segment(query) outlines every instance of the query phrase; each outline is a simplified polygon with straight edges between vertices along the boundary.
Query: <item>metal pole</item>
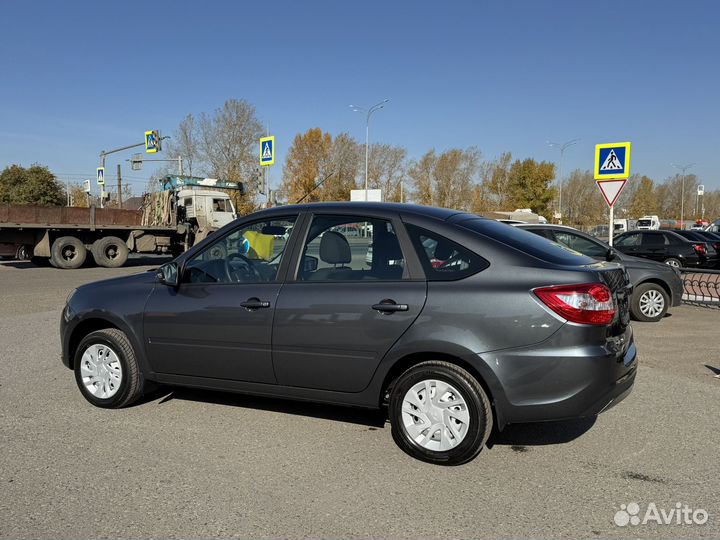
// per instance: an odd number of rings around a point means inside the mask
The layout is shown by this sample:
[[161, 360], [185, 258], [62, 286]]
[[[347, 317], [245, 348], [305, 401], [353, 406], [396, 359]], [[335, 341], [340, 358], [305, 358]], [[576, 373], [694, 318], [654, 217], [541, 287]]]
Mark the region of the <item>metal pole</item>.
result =
[[117, 186], [118, 192], [117, 196], [118, 208], [122, 210], [122, 181], [121, 170], [121, 166], [118, 162], [117, 167]]
[[[104, 208], [104, 182], [100, 187], [100, 208]], [[103, 150], [103, 153], [101, 153], [101, 166], [105, 171], [105, 166], [106, 160], [105, 158], [106, 154]], [[103, 179], [104, 181], [104, 177], [103, 175]], [[104, 171], [103, 174], [104, 176]]]
[[71, 200], [69, 188], [69, 180], [66, 179], [66, 194], [67, 202], [66, 206], [70, 207]]
[[680, 228], [684, 230], [684, 193], [686, 173], [687, 169], [691, 168], [694, 164], [694, 163], [686, 165], [682, 166], [683, 165], [671, 164], [676, 168], [682, 171], [681, 194], [681, 205]]
[[609, 213], [609, 237], [608, 242], [610, 246], [613, 246], [614, 228], [614, 205], [610, 206]]
[[179, 175], [183, 175], [183, 167], [182, 156], [178, 156]]
[[366, 141], [365, 164], [365, 180], [364, 184], [365, 194], [365, 201], [368, 202], [368, 175], [369, 153], [369, 128], [370, 112], [368, 112], [366, 120]]
[[565, 147], [563, 146], [560, 152], [560, 156], [558, 176], [559, 182], [559, 199], [558, 203], [559, 209], [558, 209], [560, 216], [559, 223], [562, 224], [562, 218], [563, 214], [562, 209], [562, 169], [563, 159]]

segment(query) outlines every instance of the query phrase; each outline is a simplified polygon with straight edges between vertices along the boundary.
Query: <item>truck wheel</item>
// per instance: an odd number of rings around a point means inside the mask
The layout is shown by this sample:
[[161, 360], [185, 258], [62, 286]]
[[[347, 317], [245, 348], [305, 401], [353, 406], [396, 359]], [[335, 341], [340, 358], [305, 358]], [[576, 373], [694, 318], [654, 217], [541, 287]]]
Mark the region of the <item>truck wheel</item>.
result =
[[32, 248], [26, 244], [22, 244], [17, 250], [16, 255], [16, 260], [28, 260], [31, 258]]
[[117, 268], [122, 266], [127, 262], [129, 251], [125, 242], [118, 237], [108, 236], [99, 239], [93, 243], [91, 249], [95, 262], [100, 266], [110, 268]]
[[77, 238], [70, 236], [65, 236], [57, 239], [53, 242], [51, 250], [51, 264], [57, 268], [66, 269], [76, 269], [82, 266], [87, 256], [87, 250], [84, 244]]

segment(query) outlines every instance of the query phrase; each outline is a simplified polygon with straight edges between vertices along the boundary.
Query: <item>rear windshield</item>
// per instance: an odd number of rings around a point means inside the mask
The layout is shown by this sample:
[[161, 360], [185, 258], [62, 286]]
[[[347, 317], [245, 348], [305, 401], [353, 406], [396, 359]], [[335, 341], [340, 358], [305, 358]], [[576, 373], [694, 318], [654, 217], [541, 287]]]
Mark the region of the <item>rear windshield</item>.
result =
[[472, 218], [458, 223], [458, 225], [488, 237], [544, 261], [560, 265], [586, 265], [595, 263], [596, 261], [569, 248], [527, 231], [492, 220], [479, 218]]
[[644, 220], [640, 219], [642, 220], [638, 220], [637, 225], [640, 226], [650, 226], [652, 225], [652, 221], [650, 220]]

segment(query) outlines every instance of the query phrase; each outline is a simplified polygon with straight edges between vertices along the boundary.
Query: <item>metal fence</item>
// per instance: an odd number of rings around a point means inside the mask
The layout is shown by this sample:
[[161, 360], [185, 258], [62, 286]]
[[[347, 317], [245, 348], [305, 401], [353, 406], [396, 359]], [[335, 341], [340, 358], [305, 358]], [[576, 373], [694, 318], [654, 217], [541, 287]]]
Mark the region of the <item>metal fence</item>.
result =
[[720, 309], [720, 270], [704, 270], [682, 269], [682, 276], [684, 284], [684, 290], [682, 299], [683, 303], [712, 307]]

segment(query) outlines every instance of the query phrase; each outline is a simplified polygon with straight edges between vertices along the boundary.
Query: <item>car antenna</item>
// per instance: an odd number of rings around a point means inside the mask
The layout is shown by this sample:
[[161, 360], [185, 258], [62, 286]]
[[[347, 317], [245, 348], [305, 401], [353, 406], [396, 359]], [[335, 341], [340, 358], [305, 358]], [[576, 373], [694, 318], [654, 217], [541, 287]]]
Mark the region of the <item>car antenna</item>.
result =
[[332, 171], [319, 182], [311, 189], [308, 191], [297, 201], [293, 204], [298, 204], [302, 202], [303, 200], [317, 189], [322, 186], [323, 183], [336, 173], [336, 171]]

